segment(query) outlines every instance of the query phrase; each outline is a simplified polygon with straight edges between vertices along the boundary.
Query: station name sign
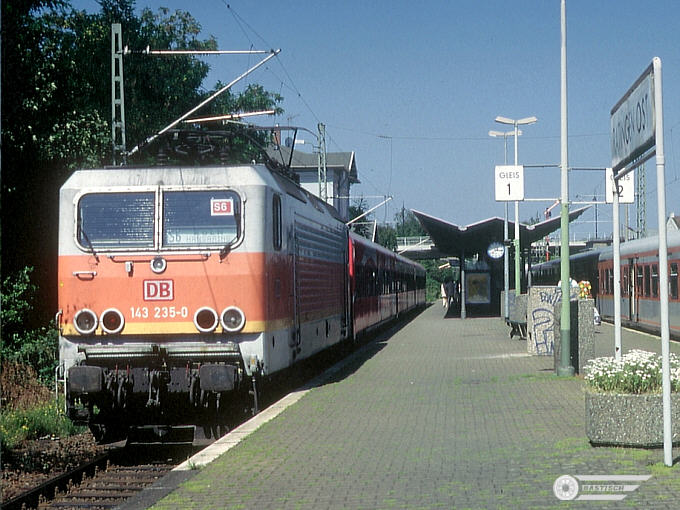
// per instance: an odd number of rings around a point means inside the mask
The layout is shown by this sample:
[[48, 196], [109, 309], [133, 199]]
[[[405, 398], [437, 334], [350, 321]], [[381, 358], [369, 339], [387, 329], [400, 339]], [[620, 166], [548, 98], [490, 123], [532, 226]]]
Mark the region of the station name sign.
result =
[[611, 140], [612, 166], [615, 173], [633, 160], [639, 157], [655, 145], [654, 92], [653, 67], [650, 65], [611, 111]]

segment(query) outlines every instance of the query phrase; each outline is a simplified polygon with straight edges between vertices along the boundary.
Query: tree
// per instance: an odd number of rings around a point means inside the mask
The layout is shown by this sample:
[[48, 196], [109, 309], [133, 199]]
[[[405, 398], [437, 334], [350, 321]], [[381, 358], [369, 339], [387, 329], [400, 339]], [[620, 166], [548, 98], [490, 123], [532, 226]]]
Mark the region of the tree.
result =
[[[372, 228], [368, 223], [368, 216], [364, 216], [359, 221], [352, 223], [351, 227], [352, 231], [368, 239], [372, 239]], [[349, 218], [352, 220], [361, 216], [369, 209], [368, 204], [363, 196], [354, 201], [349, 207]]]
[[395, 252], [397, 248], [397, 232], [394, 227], [388, 224], [380, 224], [377, 229], [376, 240], [377, 243]]
[[416, 237], [425, 236], [426, 234], [416, 216], [410, 210], [406, 210], [403, 205], [402, 208], [395, 214], [394, 219], [396, 234], [399, 237]]
[[[30, 317], [41, 324], [53, 315], [56, 307], [56, 264], [58, 189], [73, 169], [99, 166], [110, 162], [112, 148], [109, 121], [111, 114], [111, 23], [122, 23], [123, 44], [134, 50], [149, 47], [157, 49], [215, 49], [215, 38], [200, 39], [200, 24], [188, 12], [160, 9], [155, 13], [146, 9], [137, 17], [134, 0], [99, 0], [100, 12], [91, 14], [73, 9], [67, 0], [14, 0], [2, 2], [2, 233], [2, 268], [5, 275], [29, 266], [35, 266], [34, 278], [39, 287], [41, 307]], [[127, 147], [136, 145], [199, 103], [208, 93], [201, 87], [210, 67], [197, 58], [188, 56], [154, 57], [134, 53], [124, 60]], [[282, 98], [252, 85], [246, 92], [231, 98], [233, 107], [278, 103]]]
[[52, 328], [42, 327], [30, 329], [26, 326], [34, 306], [37, 288], [30, 280], [32, 268], [24, 268], [22, 271], [2, 279], [0, 318], [2, 322], [2, 341], [0, 345], [0, 358], [4, 361], [19, 363], [33, 367], [39, 375], [43, 382], [53, 379], [57, 356], [57, 337], [56, 330]]

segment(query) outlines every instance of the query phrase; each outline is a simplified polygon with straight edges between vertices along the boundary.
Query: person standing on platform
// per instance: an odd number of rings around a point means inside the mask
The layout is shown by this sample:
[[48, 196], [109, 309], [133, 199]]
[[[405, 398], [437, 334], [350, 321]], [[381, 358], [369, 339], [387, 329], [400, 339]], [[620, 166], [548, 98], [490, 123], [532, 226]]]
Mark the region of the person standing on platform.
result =
[[445, 288], [447, 299], [447, 303], [446, 305], [447, 309], [450, 308], [454, 298], [455, 288], [455, 284], [456, 283], [451, 280], [447, 280], [446, 283]]

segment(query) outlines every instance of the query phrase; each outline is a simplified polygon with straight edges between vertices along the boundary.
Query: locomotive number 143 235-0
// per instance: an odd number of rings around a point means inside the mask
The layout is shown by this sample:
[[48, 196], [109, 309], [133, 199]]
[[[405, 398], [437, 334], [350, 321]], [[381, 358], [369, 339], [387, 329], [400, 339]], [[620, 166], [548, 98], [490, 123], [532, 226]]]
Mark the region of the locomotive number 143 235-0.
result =
[[130, 307], [130, 318], [141, 318], [145, 319], [151, 317], [156, 319], [167, 318], [173, 319], [178, 317], [187, 318], [189, 314], [188, 307], [184, 306], [180, 307], [170, 306], [157, 306], [152, 308], [146, 307]]

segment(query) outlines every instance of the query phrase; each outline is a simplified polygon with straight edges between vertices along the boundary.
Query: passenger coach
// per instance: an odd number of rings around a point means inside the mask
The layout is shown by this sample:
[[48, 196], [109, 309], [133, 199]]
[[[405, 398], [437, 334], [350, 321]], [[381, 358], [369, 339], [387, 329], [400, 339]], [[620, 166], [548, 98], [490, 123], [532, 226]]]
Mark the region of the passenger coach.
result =
[[[660, 294], [663, 290], [659, 284], [659, 267], [658, 236], [621, 243], [620, 253], [621, 263], [620, 271], [621, 293], [621, 317], [624, 324], [646, 330], [657, 332], [660, 327]], [[668, 232], [667, 239], [668, 250], [669, 300], [669, 317], [671, 334], [680, 338], [680, 282], [679, 278], [680, 258], [680, 232]], [[610, 248], [601, 252], [598, 265], [599, 295], [598, 303], [601, 315], [605, 318], [614, 319], [614, 277], [613, 250]]]

